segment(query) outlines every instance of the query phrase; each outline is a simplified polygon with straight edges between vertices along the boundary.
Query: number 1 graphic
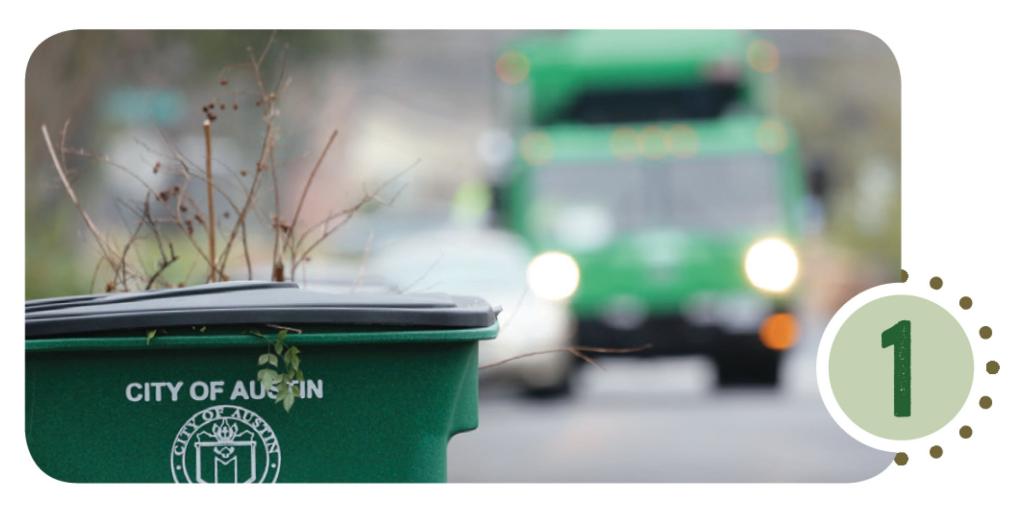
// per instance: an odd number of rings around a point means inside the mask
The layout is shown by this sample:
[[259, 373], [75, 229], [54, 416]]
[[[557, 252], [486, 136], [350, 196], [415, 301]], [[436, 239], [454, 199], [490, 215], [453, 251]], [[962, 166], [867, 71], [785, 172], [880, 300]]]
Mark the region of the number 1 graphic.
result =
[[893, 391], [894, 395], [893, 406], [893, 414], [897, 417], [909, 417], [911, 413], [911, 322], [907, 320], [901, 320], [881, 333], [881, 348], [893, 347]]

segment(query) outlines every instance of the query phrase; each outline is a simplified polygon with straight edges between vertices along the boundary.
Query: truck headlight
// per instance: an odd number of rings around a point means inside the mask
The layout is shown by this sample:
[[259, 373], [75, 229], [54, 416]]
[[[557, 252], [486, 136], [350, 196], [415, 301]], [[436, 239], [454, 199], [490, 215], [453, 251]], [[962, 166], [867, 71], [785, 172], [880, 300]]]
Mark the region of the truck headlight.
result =
[[566, 253], [552, 251], [541, 253], [532, 259], [527, 268], [527, 281], [530, 288], [537, 296], [547, 300], [556, 301], [567, 299], [576, 291], [579, 283], [579, 269], [575, 260]]
[[748, 279], [754, 286], [764, 291], [772, 293], [781, 293], [790, 289], [795, 282], [799, 271], [799, 262], [795, 249], [787, 242], [778, 238], [766, 238], [756, 242], [747, 250], [744, 262], [744, 269]]

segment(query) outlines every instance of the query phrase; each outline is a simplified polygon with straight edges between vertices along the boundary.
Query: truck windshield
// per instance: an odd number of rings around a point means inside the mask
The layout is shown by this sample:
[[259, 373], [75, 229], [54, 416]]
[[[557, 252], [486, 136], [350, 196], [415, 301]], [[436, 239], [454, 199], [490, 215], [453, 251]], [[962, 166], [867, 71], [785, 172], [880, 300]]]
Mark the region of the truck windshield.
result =
[[778, 226], [782, 220], [778, 162], [766, 155], [730, 155], [674, 160], [633, 162], [565, 163], [544, 166], [534, 170], [533, 185], [537, 200], [531, 221], [540, 234], [572, 245], [586, 246], [606, 241], [612, 234], [660, 228], [707, 233], [745, 231]]
[[619, 89], [586, 91], [580, 94], [562, 110], [554, 112], [546, 119], [538, 120], [540, 124], [571, 123], [598, 124], [680, 120], [685, 119], [709, 119], [718, 117], [736, 106], [741, 99], [739, 83], [731, 82], [716, 82], [669, 88]]

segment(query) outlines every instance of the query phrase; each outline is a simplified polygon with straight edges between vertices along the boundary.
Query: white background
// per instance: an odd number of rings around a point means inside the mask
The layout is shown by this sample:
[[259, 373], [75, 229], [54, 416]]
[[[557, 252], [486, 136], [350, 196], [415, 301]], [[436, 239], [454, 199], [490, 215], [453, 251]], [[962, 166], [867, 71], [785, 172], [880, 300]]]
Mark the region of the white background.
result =
[[973, 316], [992, 326], [995, 334], [977, 360], [997, 359], [1003, 370], [984, 384], [996, 406], [968, 418], [976, 435], [935, 462], [918, 455], [906, 467], [893, 467], [865, 483], [828, 485], [479, 485], [188, 487], [164, 485], [67, 485], [52, 480], [35, 468], [25, 446], [22, 350], [24, 249], [11, 242], [3, 253], [3, 323], [8, 331], [0, 478], [6, 506], [109, 510], [362, 509], [373, 507], [514, 510], [533, 507], [597, 510], [652, 508], [705, 510], [758, 509], [1002, 510], [1021, 507], [1021, 464], [1024, 458], [1021, 400], [1022, 302], [1021, 245], [1024, 193], [1021, 186], [1024, 109], [1022, 16], [1004, 4], [977, 1], [945, 8], [930, 2], [863, 1], [842, 3], [782, 1], [756, 2], [660, 2], [632, 0], [605, 3], [598, 11], [598, 2], [515, 1], [492, 5], [487, 2], [424, 1], [395, 5], [388, 2], [276, 2], [265, 5], [205, 1], [133, 2], [120, 6], [95, 0], [71, 3], [39, 2], [5, 5], [0, 112], [3, 153], [2, 222], [8, 241], [24, 241], [24, 73], [30, 54], [38, 43], [58, 31], [76, 28], [598, 28], [838, 28], [866, 30], [885, 41], [896, 56], [902, 76], [903, 133], [902, 190], [903, 267], [916, 276], [942, 275], [946, 287], [974, 298]]

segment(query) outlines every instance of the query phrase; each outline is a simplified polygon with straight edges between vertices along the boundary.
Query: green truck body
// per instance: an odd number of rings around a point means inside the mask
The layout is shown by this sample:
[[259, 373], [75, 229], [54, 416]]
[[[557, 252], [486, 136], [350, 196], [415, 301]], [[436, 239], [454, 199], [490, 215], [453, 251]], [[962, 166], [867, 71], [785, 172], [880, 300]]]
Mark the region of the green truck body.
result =
[[[748, 270], [751, 248], [766, 239], [796, 254], [802, 227], [804, 180], [797, 137], [785, 122], [766, 113], [767, 76], [775, 47], [746, 33], [727, 31], [601, 31], [550, 35], [515, 43], [498, 61], [499, 76], [514, 89], [506, 95], [527, 113], [518, 119], [517, 151], [498, 188], [497, 215], [505, 226], [522, 235], [538, 253], [556, 251], [570, 255], [579, 267], [579, 284], [570, 300], [578, 321], [578, 343], [619, 348], [647, 346], [641, 353], [706, 353], [717, 359], [720, 381], [775, 382], [780, 343], [768, 350], [759, 335], [768, 316], [790, 311], [796, 282], [773, 288], [758, 285]], [[756, 319], [739, 321], [741, 305], [754, 305]]]

